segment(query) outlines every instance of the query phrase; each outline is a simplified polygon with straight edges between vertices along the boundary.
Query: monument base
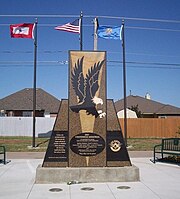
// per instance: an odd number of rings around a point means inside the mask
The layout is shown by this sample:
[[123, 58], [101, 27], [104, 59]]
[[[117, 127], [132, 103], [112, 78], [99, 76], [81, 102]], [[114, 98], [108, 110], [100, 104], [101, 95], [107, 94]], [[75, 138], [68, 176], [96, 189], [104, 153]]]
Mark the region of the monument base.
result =
[[42, 167], [43, 166], [39, 165], [36, 170], [36, 178], [35, 183], [40, 184], [62, 183], [67, 183], [71, 181], [75, 181], [87, 183], [90, 182], [90, 183], [101, 182], [131, 182], [138, 181], [140, 180], [139, 173], [139, 168], [133, 165], [132, 166], [118, 167], [90, 167], [70, 168], [72, 167], [62, 168]]

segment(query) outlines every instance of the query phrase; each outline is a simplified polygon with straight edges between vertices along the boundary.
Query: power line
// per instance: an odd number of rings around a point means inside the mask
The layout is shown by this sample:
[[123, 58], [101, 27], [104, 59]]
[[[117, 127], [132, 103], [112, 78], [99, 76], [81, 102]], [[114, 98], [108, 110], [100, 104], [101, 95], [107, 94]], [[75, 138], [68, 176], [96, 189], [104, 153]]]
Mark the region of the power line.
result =
[[155, 22], [170, 23], [180, 23], [180, 21], [176, 20], [170, 20], [166, 19], [168, 20], [160, 19], [145, 18], [140, 18], [126, 17], [111, 16], [98, 16], [98, 18], [102, 18], [113, 19], [119, 19], [124, 20], [122, 19], [127, 20], [142, 21]]
[[[170, 57], [179, 58], [179, 55], [171, 55], [161, 54], [157, 54], [143, 53], [128, 52], [126, 52], [126, 55], [130, 55], [143, 56], [148, 56], [163, 57], [167, 57], [165, 58]], [[108, 51], [108, 54], [119, 54], [122, 52], [118, 51]]]
[[[165, 58], [170, 57], [179, 58], [179, 56], [177, 55], [172, 55], [158, 54], [142, 53], [126, 52], [126, 55], [144, 56], [148, 56], [163, 57], [167, 57]], [[16, 51], [12, 50], [14, 51], [6, 50], [2, 50], [4, 51], [0, 51], [0, 54], [31, 54], [34, 52], [32, 51], [24, 51], [14, 50]], [[68, 53], [68, 51], [66, 50], [40, 50], [39, 49], [38, 54], [49, 54], [64, 53]], [[108, 54], [121, 54], [121, 51], [108, 51]]]
[[[158, 69], [180, 69], [180, 64], [178, 63], [166, 63], [148, 62], [144, 62], [130, 61], [126, 61], [127, 67], [136, 68], [146, 68], [153, 69], [151, 68]], [[1, 68], [16, 67], [31, 67], [33, 66], [33, 62], [31, 61], [0, 61], [0, 66]], [[45, 67], [60, 66], [67, 65], [68, 63], [68, 61], [37, 61], [38, 67]], [[112, 60], [111, 61], [107, 61], [107, 63], [111, 63], [106, 66], [121, 67], [120, 64], [122, 64], [122, 61]]]
[[[11, 54], [18, 53], [29, 54], [34, 52], [32, 51], [19, 51], [17, 50], [13, 51], [7, 50], [3, 50], [5, 51], [0, 51], [0, 53], [7, 54]], [[54, 49], [54, 51], [46, 50], [41, 50], [43, 51], [38, 51], [38, 53], [45, 53], [49, 54], [60, 53], [67, 53], [68, 51], [59, 50], [55, 51]]]
[[[159, 31], [174, 32], [180, 32], [180, 30], [177, 29], [163, 28], [147, 27], [133, 26], [125, 26], [126, 29], [130, 29], [143, 30]], [[39, 22], [38, 26], [41, 27], [54, 27], [58, 25], [56, 24], [40, 24]], [[83, 27], [93, 27], [93, 25], [89, 24], [83, 24]], [[10, 26], [10, 24], [0, 24], [0, 26]], [[107, 26], [111, 26], [106, 24], [105, 24]]]
[[147, 27], [139, 27], [131, 26], [127, 26], [124, 28], [131, 29], [144, 30], [159, 31], [163, 31], [176, 32], [180, 32], [180, 30], [174, 29], [169, 29], [165, 28], [167, 29], [161, 28]]
[[[132, 20], [143, 21], [159, 22], [170, 23], [180, 23], [180, 21], [174, 20], [151, 19], [143, 18], [133, 18], [125, 17], [107, 16], [98, 16], [99, 18], [116, 19]], [[80, 15], [0, 15], [0, 17], [49, 17], [56, 18], [54, 17], [61, 18], [80, 17], [78, 16]], [[126, 27], [127, 29], [131, 29], [148, 30], [167, 31], [180, 32], [180, 30], [174, 29], [168, 29], [149, 27], [148, 27], [127, 26]], [[169, 67], [169, 66], [178, 67], [180, 66], [179, 64], [173, 64], [157, 63], [137, 62], [127, 62], [127, 64], [137, 64], [152, 65], [157, 68], [157, 67], [162, 66], [165, 68]], [[3, 64], [4, 65], [9, 66], [12, 64], [18, 66], [24, 64], [27, 66], [29, 63], [30, 65], [33, 63], [21, 62], [20, 60], [20, 63], [16, 63], [12, 61], [12, 63], [6, 63], [0, 62], [1, 65]], [[0, 53], [5, 53], [9, 54], [16, 53], [26, 53], [24, 54], [34, 53], [31, 51], [1, 51]], [[140, 53], [134, 53], [135, 54], [133, 55], [150, 56], [160, 56], [173, 57], [177, 57], [179, 56], [163, 55], [156, 55]], [[67, 53], [67, 51], [51, 51], [45, 50], [47, 51], [39, 51], [39, 53], [47, 53], [51, 54], [58, 53]], [[39, 62], [37, 63], [41, 65], [46, 64], [58, 64], [56, 65], [62, 64], [66, 64], [64, 63], [59, 63], [56, 61], [52, 61], [50, 62], [48, 61], [43, 62]], [[39, 26], [54, 26], [57, 24], [39, 24]], [[91, 18], [96, 16], [84, 16], [82, 17]], [[112, 53], [121, 53], [119, 52], [108, 52], [109, 54]], [[119, 61], [114, 61], [114, 63], [122, 63]], [[8, 24], [0, 24], [1, 25], [10, 25]], [[125, 54], [133, 54], [133, 53], [128, 53], [128, 52]], [[0, 67], [4, 67], [4, 66], [0, 66]], [[176, 68], [174, 69], [178, 69], [180, 68]], [[172, 67], [169, 68], [173, 69], [172, 68]]]
[[[150, 62], [140, 62], [132, 61], [128, 61], [125, 63], [132, 64], [141, 64], [148, 65], [146, 64], [151, 65], [157, 65], [160, 66], [158, 65], [169, 66], [180, 66], [180, 64], [178, 63], [164, 63]], [[107, 62], [114, 63], [122, 63], [122, 61], [116, 61], [112, 60], [114, 61], [109, 61]]]
[[[22, 65], [23, 64], [27, 65], [35, 63], [32, 61], [0, 61], [0, 65], [5, 64], [10, 65], [14, 64], [18, 64]], [[38, 64], [68, 64], [68, 61], [37, 61]]]
[[[93, 18], [97, 17], [99, 18], [114, 19], [118, 19], [122, 20], [122, 19], [126, 20], [141, 21], [155, 22], [168, 23], [180, 23], [180, 21], [178, 20], [161, 19], [144, 18], [127, 17], [123, 16], [104, 16], [98, 15], [100, 16], [94, 15], [83, 15], [84, 18]], [[72, 18], [79, 17], [79, 15], [0, 15], [0, 17], [29, 17], [38, 18], [36, 17], [41, 18]]]
[[36, 17], [41, 18], [73, 18], [81, 16], [79, 15], [0, 15], [0, 17], [29, 17], [38, 18]]

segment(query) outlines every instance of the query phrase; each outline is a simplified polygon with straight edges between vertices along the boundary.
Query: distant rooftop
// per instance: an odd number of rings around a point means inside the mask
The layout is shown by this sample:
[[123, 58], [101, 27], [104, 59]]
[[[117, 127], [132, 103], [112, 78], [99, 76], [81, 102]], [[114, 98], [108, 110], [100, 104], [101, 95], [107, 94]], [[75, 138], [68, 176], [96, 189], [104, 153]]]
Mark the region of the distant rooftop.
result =
[[[180, 114], [180, 108], [166, 104], [161, 103], [153, 100], [138, 96], [130, 95], [126, 97], [127, 101], [127, 108], [132, 108], [130, 107], [138, 105], [138, 107], [141, 112], [141, 113], [148, 114]], [[115, 105], [117, 112], [124, 109], [124, 99], [122, 99], [115, 102]]]
[[[0, 110], [32, 110], [33, 108], [33, 89], [31, 88], [26, 88], [22, 90], [21, 90], [10, 95], [1, 99], [0, 102]], [[57, 98], [40, 88], [37, 88], [36, 93], [36, 110], [45, 110], [45, 111], [53, 113], [57, 113], [58, 111], [59, 106], [60, 102]]]

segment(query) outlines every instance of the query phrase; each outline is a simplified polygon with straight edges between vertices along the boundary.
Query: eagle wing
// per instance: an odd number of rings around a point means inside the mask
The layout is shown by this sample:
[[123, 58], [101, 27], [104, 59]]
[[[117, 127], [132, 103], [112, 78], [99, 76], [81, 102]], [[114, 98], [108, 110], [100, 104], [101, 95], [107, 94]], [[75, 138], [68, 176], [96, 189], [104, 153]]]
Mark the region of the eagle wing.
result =
[[95, 95], [99, 87], [98, 81], [99, 73], [105, 61], [105, 60], [101, 61], [97, 62], [99, 63], [95, 63], [93, 67], [91, 67], [88, 71], [88, 75], [87, 73], [85, 81], [86, 86], [85, 93], [86, 91], [86, 96], [88, 96], [92, 98], [90, 99], [94, 98]]
[[84, 55], [80, 60], [79, 58], [76, 64], [75, 62], [75, 66], [74, 69], [71, 73], [71, 81], [73, 88], [75, 91], [75, 92], [79, 99], [79, 103], [84, 101], [84, 78], [82, 70]]

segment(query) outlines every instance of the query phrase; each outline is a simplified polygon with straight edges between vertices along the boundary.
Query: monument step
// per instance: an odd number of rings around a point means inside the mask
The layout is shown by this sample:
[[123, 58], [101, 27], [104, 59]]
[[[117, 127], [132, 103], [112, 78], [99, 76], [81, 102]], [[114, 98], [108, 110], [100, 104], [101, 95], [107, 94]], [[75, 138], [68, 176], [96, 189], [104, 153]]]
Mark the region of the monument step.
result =
[[92, 182], [90, 183], [101, 182], [131, 182], [138, 181], [140, 180], [139, 173], [139, 168], [134, 165], [130, 166], [120, 167], [83, 167], [73, 168], [69, 167], [63, 168], [41, 167], [43, 166], [39, 165], [36, 170], [36, 178], [35, 183], [40, 184], [62, 183], [67, 183], [72, 181], [76, 181], [82, 183], [87, 183]]

